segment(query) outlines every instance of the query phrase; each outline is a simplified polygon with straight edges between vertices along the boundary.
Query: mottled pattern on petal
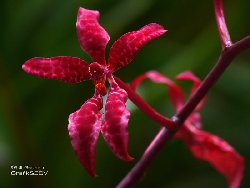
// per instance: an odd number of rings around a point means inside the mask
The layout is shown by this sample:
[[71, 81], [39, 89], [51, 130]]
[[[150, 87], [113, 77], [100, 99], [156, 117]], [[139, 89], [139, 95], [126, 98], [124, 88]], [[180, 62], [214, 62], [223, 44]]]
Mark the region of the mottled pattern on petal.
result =
[[169, 89], [169, 93], [170, 99], [177, 111], [184, 105], [184, 96], [182, 91], [175, 83], [165, 76], [155, 71], [150, 71], [137, 77], [131, 82], [131, 88], [135, 90], [142, 81], [146, 79], [150, 79], [151, 81], [156, 83], [165, 84], [168, 89]]
[[121, 159], [127, 161], [129, 161], [133, 159], [128, 153], [128, 123], [130, 115], [130, 113], [127, 109], [125, 104], [127, 100], [127, 95], [126, 91], [120, 88], [116, 85], [116, 87], [112, 86], [108, 95], [105, 107], [106, 114], [105, 115], [105, 120], [102, 126], [101, 130], [104, 138], [109, 147], [116, 156]]
[[163, 27], [157, 24], [153, 23], [152, 23], [145, 26], [139, 30], [137, 31], [130, 32], [125, 34], [116, 41], [111, 48], [108, 62], [111, 71], [114, 71], [128, 64], [133, 60], [135, 56], [139, 51], [146, 43], [159, 36], [165, 33], [166, 31]]
[[[190, 96], [195, 92], [200, 85], [201, 84], [201, 80], [190, 71], [186, 71], [176, 76], [176, 79], [179, 80], [183, 80], [192, 81], [193, 83], [192, 90], [191, 88]], [[195, 111], [199, 111], [202, 107], [204, 104], [207, 97], [206, 95], [197, 106], [195, 110]]]
[[97, 62], [103, 65], [106, 64], [105, 57], [105, 49], [108, 42], [110, 38], [108, 34], [103, 27], [99, 24], [98, 19], [99, 21], [99, 15], [100, 15], [98, 11], [85, 9], [80, 7], [78, 11], [76, 27], [77, 29], [78, 38], [80, 43], [81, 48], [87, 52], [95, 62]]
[[230, 188], [239, 188], [241, 180], [243, 176], [244, 168], [244, 158], [233, 149], [227, 142], [220, 138], [214, 135], [204, 131], [198, 129], [192, 125], [188, 125], [186, 128], [186, 134], [182, 138], [189, 148], [193, 154], [197, 159], [207, 161], [227, 179]]
[[33, 75], [45, 78], [47, 78], [59, 80], [70, 83], [75, 83], [90, 79], [90, 75], [88, 69], [88, 64], [84, 61], [79, 58], [74, 57], [62, 56], [57, 56], [59, 57], [45, 58], [40, 58], [38, 57], [30, 59], [27, 61], [22, 65], [22, 69], [26, 72]]
[[96, 143], [101, 129], [102, 119], [102, 114], [99, 112], [102, 107], [102, 101], [101, 97], [94, 96], [83, 104], [80, 109], [73, 113], [69, 117], [69, 123], [68, 128], [69, 134], [73, 148], [80, 162], [85, 168], [91, 176], [95, 176], [95, 171], [94, 171], [96, 160]]

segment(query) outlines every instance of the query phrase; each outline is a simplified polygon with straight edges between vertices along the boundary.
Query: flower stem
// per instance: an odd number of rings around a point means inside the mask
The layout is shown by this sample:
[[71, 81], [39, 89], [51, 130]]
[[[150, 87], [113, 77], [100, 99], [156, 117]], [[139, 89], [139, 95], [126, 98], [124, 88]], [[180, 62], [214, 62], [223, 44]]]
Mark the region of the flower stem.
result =
[[[216, 64], [208, 74], [199, 87], [192, 96], [181, 109], [172, 119], [176, 126], [180, 128], [183, 123], [192, 112], [209, 90], [216, 82], [230, 64], [234, 58], [238, 55], [243, 51], [250, 48], [250, 36], [247, 36], [229, 47], [225, 47], [220, 56]], [[117, 186], [117, 188], [128, 188], [133, 186], [142, 176], [155, 157], [163, 147], [166, 143], [179, 129], [171, 130], [164, 127], [159, 132], [155, 137], [146, 150], [141, 158], [137, 163], [124, 178]], [[119, 86], [124, 89], [128, 92], [129, 97], [134, 94], [129, 91], [127, 85], [120, 80], [116, 80]], [[141, 109], [142, 106], [138, 106], [144, 113], [145, 109]]]
[[232, 45], [232, 43], [230, 37], [225, 20], [224, 13], [223, 5], [222, 0], [214, 0], [214, 7], [216, 20], [220, 38], [222, 45], [222, 47], [223, 49]]
[[180, 111], [176, 114], [176, 118], [177, 118], [180, 124], [182, 124], [187, 118], [200, 101], [207, 93], [209, 90], [215, 83], [220, 77], [236, 56], [241, 52], [246, 49], [250, 47], [250, 36], [249, 36], [234, 44], [230, 47], [225, 48], [222, 52], [218, 60], [218, 62], [212, 69], [207, 76], [202, 82], [200, 86], [196, 91], [190, 98]]

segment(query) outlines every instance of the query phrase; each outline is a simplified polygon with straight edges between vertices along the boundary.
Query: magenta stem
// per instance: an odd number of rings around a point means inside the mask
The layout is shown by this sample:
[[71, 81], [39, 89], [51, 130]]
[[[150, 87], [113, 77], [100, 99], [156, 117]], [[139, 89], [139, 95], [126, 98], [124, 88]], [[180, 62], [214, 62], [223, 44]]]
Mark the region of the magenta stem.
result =
[[225, 20], [224, 13], [223, 5], [222, 0], [214, 0], [214, 7], [216, 20], [220, 38], [222, 45], [222, 47], [223, 49], [232, 45], [232, 43], [230, 37]]
[[212, 69], [207, 76], [202, 82], [199, 88], [197, 88], [196, 92], [191, 96], [187, 102], [183, 107], [176, 115], [176, 117], [181, 124], [184, 122], [197, 105], [208, 92], [211, 87], [213, 86], [233, 60], [237, 55], [250, 47], [250, 36], [248, 36], [234, 44], [230, 47], [225, 48], [222, 52], [219, 58], [217, 63]]
[[[213, 69], [209, 72], [207, 76], [202, 82], [200, 86], [193, 95], [186, 103], [176, 115], [172, 117], [174, 124], [175, 122], [176, 127], [180, 128], [183, 123], [192, 112], [202, 99], [208, 92], [211, 87], [213, 86], [233, 60], [233, 59], [243, 51], [250, 48], [250, 36], [248, 36], [229, 47], [225, 47], [220, 56], [216, 64]], [[166, 143], [179, 129], [170, 130], [164, 127], [159, 132], [150, 144], [139, 161], [136, 164], [128, 173], [124, 178], [117, 186], [117, 188], [128, 188], [134, 186], [137, 181], [142, 177], [144, 173], [155, 157], [163, 147]], [[140, 97], [131, 89], [124, 83], [120, 80], [116, 78], [116, 80], [119, 86], [128, 92], [129, 98], [132, 98], [133, 103], [134, 102], [133, 98], [136, 98], [137, 103], [134, 103], [137, 105]], [[140, 101], [138, 107], [145, 113], [145, 109], [140, 108], [144, 105], [140, 105]]]

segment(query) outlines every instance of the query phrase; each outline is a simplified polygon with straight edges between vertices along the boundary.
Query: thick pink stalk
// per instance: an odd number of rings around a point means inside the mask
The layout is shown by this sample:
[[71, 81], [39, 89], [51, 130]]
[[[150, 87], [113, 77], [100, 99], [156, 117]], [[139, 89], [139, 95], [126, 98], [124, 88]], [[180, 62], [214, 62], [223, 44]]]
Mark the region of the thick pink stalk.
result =
[[232, 45], [232, 44], [229, 33], [227, 27], [224, 15], [224, 12], [222, 0], [214, 0], [215, 17], [216, 17], [217, 26], [219, 33], [220, 38], [222, 45], [222, 47], [223, 49]]
[[[203, 81], [200, 86], [186, 103], [176, 115], [171, 118], [175, 124], [175, 128], [179, 127], [180, 128], [183, 123], [188, 117], [206, 94], [208, 93], [209, 89], [213, 86], [223, 73], [230, 64], [234, 58], [242, 52], [250, 47], [250, 36], [247, 36], [229, 47], [225, 47], [220, 56], [217, 63], [207, 76]], [[154, 159], [159, 152], [170, 138], [179, 130], [175, 129], [170, 130], [164, 127], [159, 132], [150, 144], [139, 161], [137, 163], [131, 170], [117, 186], [117, 188], [128, 188], [133, 186], [143, 175], [148, 167]], [[149, 106], [145, 106], [140, 103], [145, 101], [141, 101], [140, 97], [135, 93], [124, 83], [120, 80], [116, 78], [118, 85], [122, 88], [127, 91], [129, 97], [143, 112], [148, 111], [147, 115], [154, 120], [154, 116], [150, 113], [154, 111], [151, 109], [144, 109], [147, 108], [152, 108]], [[143, 105], [143, 109], [141, 108]]]

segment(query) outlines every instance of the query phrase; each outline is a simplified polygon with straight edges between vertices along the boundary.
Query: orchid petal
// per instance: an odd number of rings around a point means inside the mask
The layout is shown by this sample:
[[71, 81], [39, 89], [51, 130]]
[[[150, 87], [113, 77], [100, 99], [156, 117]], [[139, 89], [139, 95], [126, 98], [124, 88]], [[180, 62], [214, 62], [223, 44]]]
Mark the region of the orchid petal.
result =
[[196, 112], [195, 112], [191, 114], [186, 121], [190, 122], [192, 125], [193, 126], [198, 129], [202, 129], [203, 127], [201, 119], [201, 117], [200, 113]]
[[127, 100], [127, 95], [126, 91], [120, 88], [116, 85], [112, 84], [108, 95], [105, 107], [106, 114], [104, 123], [102, 125], [101, 131], [106, 142], [111, 150], [116, 156], [122, 160], [129, 161], [133, 159], [128, 153], [128, 123], [130, 115], [130, 113], [127, 109], [125, 104]]
[[45, 78], [47, 78], [59, 80], [70, 83], [75, 83], [90, 79], [90, 75], [88, 71], [88, 64], [84, 61], [79, 58], [66, 56], [57, 56], [59, 57], [45, 58], [40, 58], [38, 57], [30, 59], [27, 61], [22, 65], [22, 69], [26, 72], [33, 75]]
[[197, 159], [207, 161], [218, 171], [226, 178], [230, 188], [239, 188], [241, 180], [243, 176], [244, 168], [244, 158], [233, 149], [227, 142], [220, 138], [214, 135], [204, 131], [200, 130], [190, 124], [185, 126], [186, 130], [186, 133], [182, 139], [183, 139], [193, 154]]
[[157, 37], [158, 37], [163, 34], [167, 31], [161, 26], [157, 24], [153, 23], [151, 23], [141, 28], [140, 30], [131, 32], [125, 34], [116, 41], [111, 48], [108, 62], [111, 71], [115, 71], [123, 67], [131, 62], [142, 47], [148, 42]]
[[169, 91], [170, 100], [175, 107], [177, 111], [184, 105], [184, 96], [182, 91], [175, 83], [165, 76], [155, 71], [150, 71], [137, 77], [131, 82], [131, 88], [135, 90], [142, 81], [146, 79], [150, 79], [151, 81], [156, 83], [165, 84]]
[[[185, 80], [192, 81], [193, 83], [193, 85], [191, 91], [190, 96], [193, 95], [196, 90], [197, 90], [201, 83], [201, 80], [190, 71], [186, 71], [176, 76], [176, 79], [179, 80]], [[206, 95], [197, 106], [195, 110], [195, 111], [199, 111], [201, 109], [205, 102], [206, 98]]]
[[179, 80], [186, 80], [191, 81], [193, 82], [193, 86], [191, 90], [191, 96], [194, 93], [196, 89], [200, 86], [201, 80], [190, 71], [187, 71], [183, 72], [176, 76], [176, 79]]
[[76, 27], [77, 29], [78, 38], [80, 43], [81, 48], [85, 51], [90, 55], [94, 62], [97, 62], [103, 65], [107, 64], [106, 63], [105, 58], [105, 49], [108, 42], [110, 38], [108, 34], [102, 26], [98, 22], [100, 14], [98, 11], [85, 9], [80, 7], [78, 11]]
[[95, 147], [96, 149], [96, 144], [101, 128], [102, 119], [102, 115], [99, 111], [101, 110], [102, 106], [102, 100], [100, 96], [94, 96], [83, 104], [80, 109], [73, 113], [69, 117], [69, 123], [68, 128], [69, 134], [73, 148], [80, 162], [85, 168], [91, 176], [95, 176], [95, 171], [94, 171], [96, 160], [96, 154]]
[[182, 139], [187, 133], [185, 132], [187, 132], [186, 128], [187, 130], [187, 125], [191, 125], [195, 127], [197, 129], [201, 130], [203, 127], [201, 119], [201, 117], [200, 113], [196, 112], [191, 114], [190, 115], [186, 121], [186, 122], [190, 122], [189, 123], [185, 123], [177, 132], [174, 136], [176, 138]]

